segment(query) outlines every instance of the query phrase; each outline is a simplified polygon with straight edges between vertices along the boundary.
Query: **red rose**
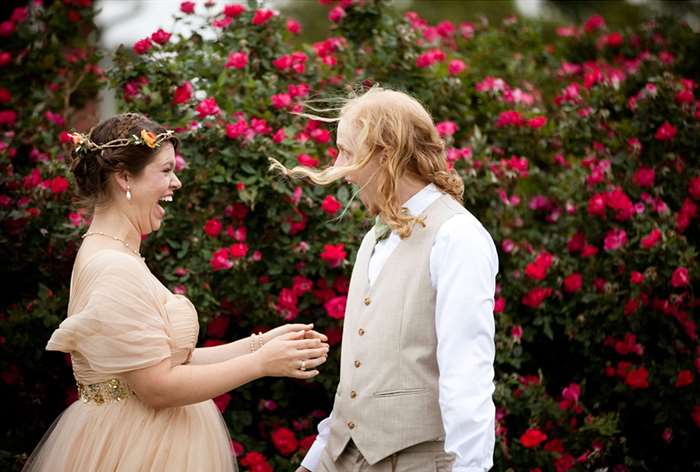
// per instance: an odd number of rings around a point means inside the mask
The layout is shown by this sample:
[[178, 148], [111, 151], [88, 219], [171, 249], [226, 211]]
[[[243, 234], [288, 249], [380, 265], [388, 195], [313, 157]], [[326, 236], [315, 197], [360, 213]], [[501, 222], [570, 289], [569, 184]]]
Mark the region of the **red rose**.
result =
[[639, 187], [644, 188], [649, 188], [653, 187], [655, 178], [655, 172], [653, 168], [645, 167], [640, 167], [634, 174], [633, 179], [634, 183]]
[[228, 248], [220, 248], [212, 254], [211, 258], [209, 262], [212, 270], [216, 271], [228, 269], [232, 267], [233, 263], [230, 259], [230, 254]]
[[506, 304], [506, 302], [505, 298], [501, 297], [497, 297], [495, 300], [494, 307], [494, 313], [500, 313], [504, 312]]
[[581, 288], [582, 284], [582, 275], [578, 273], [574, 273], [567, 276], [564, 280], [564, 288], [566, 292], [571, 293], [575, 293]]
[[273, 472], [272, 468], [265, 458], [261, 453], [254, 451], [250, 451], [240, 460], [240, 464], [248, 468], [250, 472]]
[[544, 116], [537, 116], [532, 118], [527, 121], [527, 126], [531, 128], [536, 129], [540, 128], [546, 125], [548, 119]]
[[0, 110], [0, 125], [5, 125], [14, 126], [17, 119], [17, 113], [12, 110]]
[[0, 67], [4, 66], [8, 64], [12, 61], [12, 57], [11, 53], [4, 51], [0, 51]]
[[324, 307], [329, 317], [336, 319], [343, 319], [345, 313], [347, 298], [346, 296], [339, 296], [331, 299], [324, 304]]
[[298, 442], [293, 432], [287, 428], [282, 427], [272, 431], [271, 438], [274, 446], [282, 455], [287, 456], [295, 452], [298, 448]]
[[193, 89], [192, 85], [188, 80], [178, 87], [177, 87], [173, 96], [173, 104], [182, 104], [188, 102], [191, 98]]
[[194, 13], [195, 5], [195, 3], [191, 1], [183, 1], [180, 5], [180, 11], [186, 14], [190, 14]]
[[245, 5], [239, 4], [231, 4], [225, 6], [223, 10], [224, 15], [228, 17], [235, 18], [241, 15], [246, 9]]
[[544, 251], [537, 255], [535, 260], [527, 265], [525, 270], [525, 274], [530, 277], [536, 280], [540, 280], [544, 279], [550, 266], [551, 266], [553, 258], [551, 254], [546, 251]]
[[213, 400], [220, 412], [223, 413], [228, 405], [231, 399], [231, 395], [227, 393], [226, 393], [214, 398]]
[[638, 285], [644, 282], [645, 278], [643, 274], [637, 271], [633, 271], [630, 275], [630, 283], [633, 284]]
[[59, 194], [65, 192], [69, 187], [69, 181], [65, 177], [61, 176], [57, 176], [50, 180], [49, 187], [51, 192], [55, 194]]
[[551, 295], [552, 291], [551, 287], [536, 287], [530, 291], [522, 297], [521, 302], [525, 305], [531, 308], [535, 309], [539, 307], [543, 301]]
[[274, 108], [279, 109], [283, 109], [287, 107], [291, 104], [291, 96], [285, 92], [280, 94], [276, 94], [271, 96], [271, 102]]
[[328, 195], [323, 201], [321, 205], [322, 210], [329, 215], [333, 215], [337, 213], [342, 207], [341, 203], [337, 200], [332, 195]]
[[300, 295], [311, 291], [313, 287], [313, 284], [311, 280], [305, 277], [301, 276], [295, 276], [293, 279], [293, 283], [292, 290], [295, 294]]
[[276, 308], [281, 317], [288, 321], [295, 319], [298, 315], [297, 294], [292, 290], [287, 288], [283, 288], [278, 297]]
[[172, 35], [161, 28], [158, 29], [158, 30], [151, 35], [151, 40], [156, 43], [160, 45], [164, 45], [168, 42]]
[[695, 405], [692, 410], [691, 415], [692, 418], [697, 427], [700, 428], [700, 405]]
[[530, 428], [520, 437], [520, 441], [522, 445], [526, 448], [532, 448], [537, 446], [547, 439], [547, 435], [538, 429], [534, 428]]
[[318, 160], [307, 154], [300, 154], [297, 158], [298, 163], [302, 166], [314, 168], [318, 166], [319, 162]]
[[525, 122], [519, 111], [509, 110], [500, 113], [497, 119], [496, 126], [500, 128], [500, 127], [513, 126], [522, 126]]
[[607, 45], [613, 47], [618, 47], [623, 44], [624, 40], [624, 39], [623, 35], [618, 32], [613, 32], [608, 35], [605, 39]]
[[211, 237], [217, 237], [220, 233], [222, 229], [222, 223], [217, 219], [210, 219], [204, 225], [203, 229], [206, 234]]
[[209, 321], [207, 324], [207, 336], [215, 337], [220, 338], [224, 337], [227, 331], [230, 321], [229, 317], [225, 316], [217, 316]]
[[606, 205], [605, 204], [605, 198], [603, 194], [596, 194], [589, 199], [587, 209], [589, 215], [594, 216], [604, 217]]
[[204, 118], [211, 115], [215, 115], [221, 112], [216, 101], [214, 97], [210, 97], [203, 100], [197, 105], [196, 110], [198, 113], [199, 118]]
[[314, 434], [306, 436], [299, 441], [299, 449], [302, 453], [306, 453], [311, 447], [315, 441], [317, 437], [317, 434]]
[[657, 228], [655, 228], [647, 235], [643, 237], [640, 241], [640, 245], [645, 249], [649, 249], [657, 244], [660, 240], [662, 235], [661, 231]]
[[0, 25], [0, 37], [6, 37], [10, 36], [14, 33], [15, 29], [15, 25], [12, 21], [6, 20], [8, 21], [1, 22]]
[[625, 376], [625, 380], [626, 384], [635, 389], [643, 389], [648, 388], [648, 372], [646, 368], [642, 367], [636, 369], [630, 369]]
[[248, 251], [248, 247], [247, 244], [243, 243], [236, 243], [230, 246], [230, 252], [233, 258], [236, 259], [242, 258], [246, 256]]
[[657, 130], [655, 136], [657, 140], [662, 141], [668, 141], [673, 140], [677, 132], [677, 128], [676, 128], [667, 121], [666, 120]]
[[675, 385], [675, 387], [683, 387], [692, 384], [693, 380], [693, 373], [689, 370], [682, 370], [678, 373]]
[[674, 270], [671, 280], [671, 285], [677, 288], [686, 286], [689, 282], [688, 269], [685, 267], [679, 267]]
[[320, 255], [321, 259], [325, 261], [331, 265], [331, 267], [337, 267], [346, 259], [346, 254], [343, 243], [338, 243], [340, 244], [334, 245], [328, 244], [324, 245], [322, 253]]
[[261, 25], [265, 23], [270, 19], [271, 19], [274, 14], [273, 10], [265, 9], [260, 9], [255, 11], [254, 15], [251, 21], [252, 25]]
[[599, 15], [593, 15], [584, 23], [584, 32], [589, 33], [601, 29], [605, 27], [606, 23], [603, 17]]
[[700, 176], [697, 176], [690, 179], [688, 187], [688, 192], [694, 199], [699, 200], [700, 200]]
[[12, 96], [11, 92], [7, 89], [6, 88], [0, 87], [0, 104], [8, 103], [12, 100]]
[[134, 44], [133, 49], [135, 53], [141, 55], [141, 54], [145, 54], [147, 52], [151, 49], [153, 45], [150, 38], [145, 38], [143, 39], [138, 41]]

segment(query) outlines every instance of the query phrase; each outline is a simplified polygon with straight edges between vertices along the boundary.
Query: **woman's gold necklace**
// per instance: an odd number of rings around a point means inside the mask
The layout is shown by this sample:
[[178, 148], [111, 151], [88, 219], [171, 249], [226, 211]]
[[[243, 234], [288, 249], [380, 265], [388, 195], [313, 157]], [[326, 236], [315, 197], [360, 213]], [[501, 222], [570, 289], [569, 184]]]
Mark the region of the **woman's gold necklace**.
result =
[[120, 238], [107, 234], [103, 232], [95, 231], [97, 232], [89, 232], [82, 235], [83, 239], [89, 236], [95, 235], [99, 235], [112, 238], [113, 239], [120, 242], [128, 249], [141, 259], [146, 260], [138, 251], [134, 249], [124, 240]]

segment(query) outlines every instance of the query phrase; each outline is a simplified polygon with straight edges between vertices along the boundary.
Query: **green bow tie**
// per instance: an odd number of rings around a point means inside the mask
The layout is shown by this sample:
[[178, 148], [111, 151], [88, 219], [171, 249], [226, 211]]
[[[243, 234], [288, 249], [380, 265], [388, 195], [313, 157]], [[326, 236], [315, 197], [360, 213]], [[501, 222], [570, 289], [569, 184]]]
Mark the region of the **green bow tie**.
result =
[[375, 223], [373, 229], [375, 237], [375, 241], [378, 242], [386, 238], [390, 235], [391, 231], [391, 227], [388, 225], [382, 222], [378, 215], [375, 219]]

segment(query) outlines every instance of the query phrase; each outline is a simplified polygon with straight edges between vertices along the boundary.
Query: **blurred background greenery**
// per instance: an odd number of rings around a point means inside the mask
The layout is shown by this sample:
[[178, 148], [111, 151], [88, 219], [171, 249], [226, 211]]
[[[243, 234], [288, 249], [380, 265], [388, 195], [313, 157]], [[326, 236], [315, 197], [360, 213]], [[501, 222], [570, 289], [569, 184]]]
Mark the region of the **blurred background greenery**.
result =
[[[670, 15], [684, 20], [697, 32], [700, 28], [700, 1], [696, 0], [394, 0], [391, 4], [394, 9], [400, 13], [415, 11], [432, 24], [447, 20], [457, 23], [464, 21], [479, 21], [483, 18], [490, 22], [499, 22], [513, 14], [538, 19], [550, 24], [581, 23], [592, 14], [599, 14], [603, 16], [610, 28], [615, 29], [637, 24], [642, 20], [661, 15]], [[318, 0], [269, 0], [265, 3], [302, 22], [303, 28], [299, 41], [304, 42], [319, 40], [327, 36], [331, 25], [327, 18], [329, 7], [319, 4]]]

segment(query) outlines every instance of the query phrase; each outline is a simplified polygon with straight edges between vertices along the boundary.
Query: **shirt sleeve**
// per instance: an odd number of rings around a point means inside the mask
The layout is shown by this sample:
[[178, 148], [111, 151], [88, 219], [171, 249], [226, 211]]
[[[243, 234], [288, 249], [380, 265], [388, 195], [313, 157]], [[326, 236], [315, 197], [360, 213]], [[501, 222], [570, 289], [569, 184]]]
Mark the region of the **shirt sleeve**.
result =
[[317, 469], [320, 463], [322, 453], [328, 441], [328, 438], [330, 434], [330, 425], [332, 417], [332, 411], [329, 416], [320, 422], [318, 426], [318, 434], [314, 442], [304, 458], [301, 465], [310, 471], [313, 472]]
[[446, 435], [445, 450], [456, 455], [453, 472], [482, 472], [492, 468], [495, 439], [495, 406], [492, 399], [494, 389], [495, 331], [494, 314], [495, 278], [498, 272], [498, 255], [491, 236], [472, 215], [458, 215], [445, 222], [438, 232], [431, 254], [430, 263], [431, 281], [436, 290], [436, 306], [437, 358], [439, 370], [439, 401]]

